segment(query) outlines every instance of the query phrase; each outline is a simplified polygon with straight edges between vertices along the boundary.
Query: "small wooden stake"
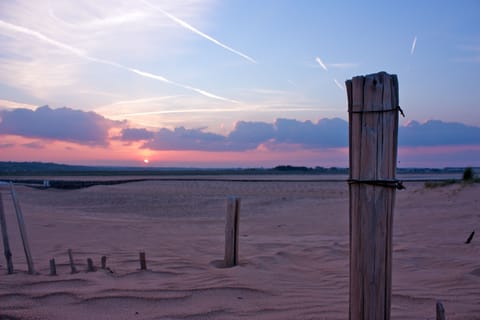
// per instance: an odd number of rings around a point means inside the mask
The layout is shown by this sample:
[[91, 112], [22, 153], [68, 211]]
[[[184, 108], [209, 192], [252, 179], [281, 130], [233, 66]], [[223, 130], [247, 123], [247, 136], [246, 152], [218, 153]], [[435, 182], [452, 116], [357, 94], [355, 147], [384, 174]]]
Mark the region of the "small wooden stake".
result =
[[57, 275], [56, 268], [55, 260], [53, 257], [50, 261], [50, 276], [55, 276]]
[[140, 269], [143, 270], [147, 270], [146, 257], [145, 251], [144, 253], [143, 251], [139, 253], [140, 265]]
[[436, 304], [436, 320], [446, 320], [445, 314], [445, 310], [443, 305], [439, 300]]
[[77, 269], [76, 269], [73, 257], [72, 250], [73, 249], [68, 249], [69, 260], [71, 269], [71, 272], [72, 274], [77, 273]]
[[467, 244], [471, 243], [472, 240], [474, 236], [475, 232], [476, 231], [472, 231], [472, 232], [468, 238], [465, 243]]
[[21, 236], [26, 257], [28, 268], [28, 274], [35, 274], [35, 271], [33, 262], [28, 241], [27, 234], [24, 221], [23, 216], [18, 199], [17, 200], [16, 194], [13, 183], [10, 184], [11, 193], [16, 213], [19, 229]]
[[7, 225], [4, 213], [3, 206], [2, 195], [0, 192], [0, 225], [2, 233], [2, 236], [4, 248], [4, 253], [6, 260], [7, 266], [7, 270], [8, 274], [12, 274], [14, 270], [13, 267], [12, 255], [9, 244], [9, 240], [7, 230]]
[[101, 259], [101, 269], [106, 269], [106, 264], [107, 258], [106, 256], [102, 256]]
[[87, 261], [87, 272], [92, 272], [96, 271], [94, 266], [93, 261], [91, 258], [88, 258]]
[[226, 215], [225, 238], [225, 252], [224, 261], [225, 267], [232, 267], [238, 264], [239, 235], [239, 225], [240, 203], [240, 198], [231, 196], [227, 198], [227, 211]]

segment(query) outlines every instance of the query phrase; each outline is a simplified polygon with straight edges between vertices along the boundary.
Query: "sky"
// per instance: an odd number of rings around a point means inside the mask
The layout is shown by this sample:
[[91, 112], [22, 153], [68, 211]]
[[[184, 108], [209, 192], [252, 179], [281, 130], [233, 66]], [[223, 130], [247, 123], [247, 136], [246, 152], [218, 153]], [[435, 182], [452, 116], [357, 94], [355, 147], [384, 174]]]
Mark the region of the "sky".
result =
[[400, 119], [398, 167], [451, 167], [480, 166], [480, 24], [478, 20], [480, 2], [475, 0], [425, 1], [231, 0], [75, 0], [8, 0], [0, 3], [0, 161], [37, 161], [109, 166], [206, 167], [269, 167], [285, 164], [307, 166], [348, 167], [348, 119], [345, 81], [354, 77], [384, 71], [399, 76], [400, 105], [407, 115]]

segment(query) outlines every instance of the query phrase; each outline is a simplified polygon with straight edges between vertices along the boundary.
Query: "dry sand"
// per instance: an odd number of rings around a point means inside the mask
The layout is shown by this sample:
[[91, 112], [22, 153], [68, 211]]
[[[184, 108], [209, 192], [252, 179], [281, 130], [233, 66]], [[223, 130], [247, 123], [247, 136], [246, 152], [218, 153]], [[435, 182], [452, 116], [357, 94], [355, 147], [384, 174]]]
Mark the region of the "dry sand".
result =
[[[349, 255], [348, 189], [346, 182], [293, 181], [289, 182], [201, 181], [149, 181], [108, 186], [98, 186], [77, 190], [41, 190], [18, 186], [17, 191], [24, 214], [37, 275], [28, 275], [8, 188], [1, 186], [16, 274], [7, 275], [4, 257], [0, 258], [0, 319], [348, 319]], [[435, 302], [440, 299], [444, 304], [448, 320], [480, 319], [480, 185], [455, 185], [426, 190], [421, 182], [406, 183], [407, 190], [398, 191], [395, 211], [392, 314], [393, 319], [435, 319]], [[224, 241], [225, 198], [230, 195], [241, 196], [240, 265], [230, 269], [218, 268], [218, 261], [223, 259]], [[86, 273], [86, 259], [91, 257], [98, 268], [102, 255], [108, 256], [107, 265], [111, 270]], [[67, 251], [71, 247], [80, 273], [70, 274]], [[140, 271], [138, 258], [139, 251], [146, 251], [148, 271]], [[56, 258], [58, 276], [49, 276], [49, 259]], [[477, 233], [470, 244], [464, 243], [474, 228]]]

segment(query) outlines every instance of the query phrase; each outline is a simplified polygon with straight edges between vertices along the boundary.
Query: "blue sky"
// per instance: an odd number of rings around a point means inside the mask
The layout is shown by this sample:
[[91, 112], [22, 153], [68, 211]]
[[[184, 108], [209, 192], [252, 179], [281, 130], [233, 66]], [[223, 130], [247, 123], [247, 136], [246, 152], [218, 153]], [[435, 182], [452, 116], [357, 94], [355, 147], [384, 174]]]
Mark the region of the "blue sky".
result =
[[[322, 119], [347, 118], [344, 82], [354, 76], [384, 71], [398, 75], [400, 86], [400, 104], [408, 115], [401, 122], [400, 142], [409, 140], [415, 124], [456, 136], [455, 143], [434, 144], [436, 149], [426, 150], [432, 166], [457, 165], [480, 165], [480, 143], [471, 142], [480, 129], [480, 92], [477, 88], [480, 69], [480, 1], [266, 1], [221, 1], [207, 0], [165, 1], [143, 0], [121, 1], [51, 1], [5, 1], [0, 4], [0, 116], [2, 160], [7, 160], [7, 152], [15, 151], [29, 158], [86, 163], [98, 162], [115, 164], [118, 158], [128, 164], [127, 153], [139, 153], [138, 157], [151, 157], [159, 165], [175, 163], [174, 157], [162, 157], [161, 151], [190, 150], [223, 153], [217, 165], [266, 165], [291, 161], [312, 166], [316, 161], [330, 163], [346, 162], [345, 153], [331, 148], [345, 148], [345, 141], [332, 146], [328, 132], [338, 136], [345, 124], [321, 132], [320, 140], [307, 148], [304, 141], [265, 133], [265, 128], [281, 123], [320, 124]], [[84, 143], [67, 130], [42, 134], [42, 126], [34, 133], [20, 127], [42, 122], [44, 129], [57, 124], [61, 118], [83, 113], [82, 117], [102, 124], [101, 141]], [[33, 110], [44, 105], [58, 111], [53, 118], [40, 117], [41, 111], [26, 119], [21, 119], [15, 110]], [[263, 152], [271, 151], [269, 160], [243, 163], [238, 153], [226, 155], [233, 150], [253, 150], [252, 156], [268, 158]], [[231, 146], [230, 137], [238, 137], [239, 126], [248, 123], [250, 141], [242, 141], [242, 148]], [[398, 158], [411, 165], [426, 165], [419, 154], [416, 160], [406, 149]], [[148, 132], [141, 140], [122, 141], [122, 137], [144, 130]], [[309, 154], [307, 158], [289, 158], [284, 155], [297, 149]], [[88, 151], [104, 156], [76, 159], [75, 154]], [[109, 161], [106, 157], [113, 150], [127, 150]], [[57, 158], [45, 157], [49, 150], [56, 150]], [[434, 164], [432, 152], [443, 160]], [[431, 141], [425, 141], [424, 147], [433, 147]], [[466, 152], [452, 151], [452, 145]], [[459, 124], [453, 132], [451, 121]], [[197, 165], [208, 165], [207, 160]]]

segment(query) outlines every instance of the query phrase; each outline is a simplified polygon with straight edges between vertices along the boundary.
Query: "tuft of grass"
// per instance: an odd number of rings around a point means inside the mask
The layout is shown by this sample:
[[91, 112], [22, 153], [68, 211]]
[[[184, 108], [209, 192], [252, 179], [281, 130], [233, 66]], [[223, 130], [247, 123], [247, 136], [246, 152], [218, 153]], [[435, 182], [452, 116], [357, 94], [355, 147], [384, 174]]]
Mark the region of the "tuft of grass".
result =
[[464, 183], [465, 182], [473, 182], [475, 179], [475, 175], [473, 169], [470, 167], [466, 167], [464, 170], [462, 179]]
[[428, 181], [424, 183], [425, 188], [429, 188], [429, 189], [433, 188], [442, 187], [454, 184], [458, 182], [458, 180], [452, 179], [448, 179], [450, 180], [434, 181]]

